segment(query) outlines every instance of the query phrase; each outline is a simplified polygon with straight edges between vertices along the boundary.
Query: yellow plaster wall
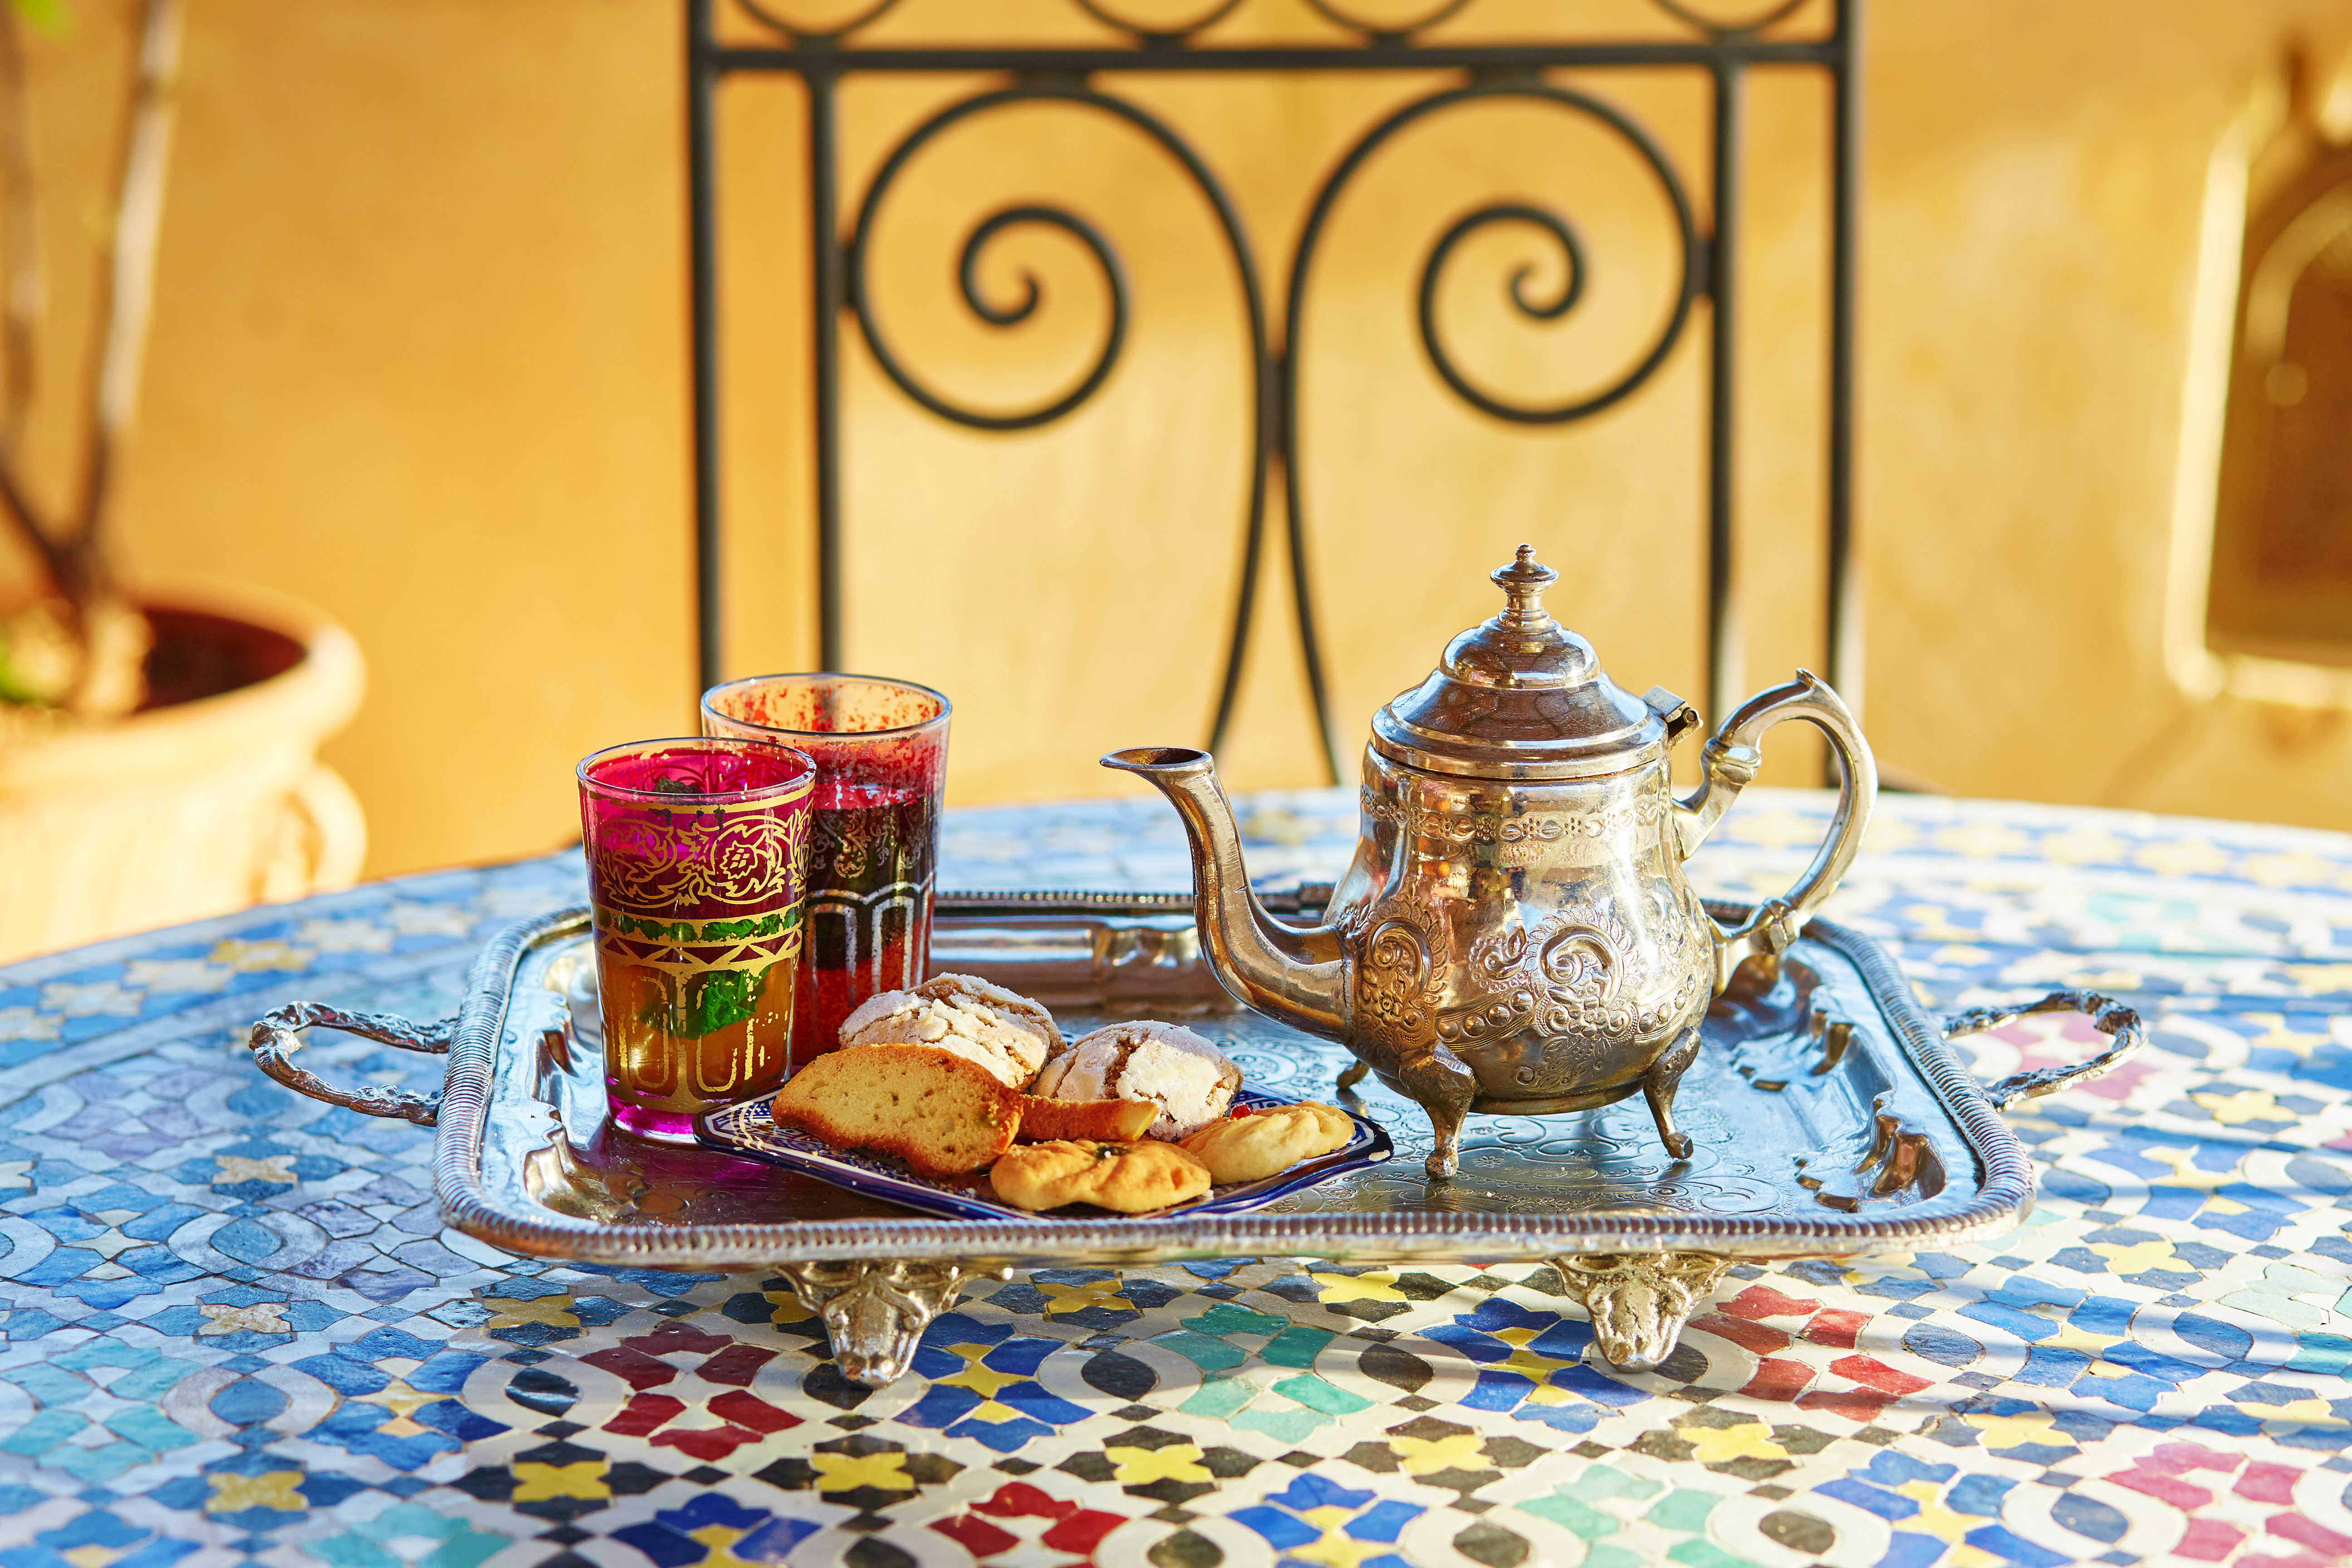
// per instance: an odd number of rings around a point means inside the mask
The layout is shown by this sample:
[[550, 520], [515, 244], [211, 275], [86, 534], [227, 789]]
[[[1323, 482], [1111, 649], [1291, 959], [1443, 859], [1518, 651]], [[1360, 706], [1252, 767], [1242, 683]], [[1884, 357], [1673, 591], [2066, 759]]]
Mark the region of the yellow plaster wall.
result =
[[[685, 267], [677, 0], [194, 0], [142, 425], [124, 473], [120, 523], [139, 569], [247, 576], [315, 601], [352, 627], [372, 662], [368, 705], [330, 752], [369, 808], [375, 873], [529, 852], [573, 831], [570, 763], [595, 745], [686, 727], [691, 687]], [[2163, 672], [2161, 633], [2200, 205], [2210, 152], [2294, 31], [2333, 47], [2347, 21], [2318, 0], [1877, 3], [1871, 16], [1860, 476], [1869, 616], [1867, 726], [1885, 760], [1966, 792], [2352, 825], [2352, 740], [2338, 716], [2182, 698]], [[1128, 260], [1135, 306], [1128, 353], [1099, 397], [1057, 426], [1007, 439], [950, 429], [899, 395], [848, 330], [850, 665], [930, 680], [958, 700], [952, 792], [974, 801], [1122, 789], [1092, 758], [1117, 744], [1197, 740], [1206, 728], [1240, 537], [1244, 376], [1233, 276], [1199, 197], [1133, 133], [1067, 108], [1032, 108], [957, 134], [912, 168], [877, 237], [877, 298], [912, 366], [968, 402], [1015, 407], [1067, 383], [1092, 353], [1103, 290], [1076, 247], [1050, 235], [1006, 236], [982, 276], [1000, 300], [1034, 270], [1046, 302], [1014, 332], [976, 325], [952, 294], [951, 261], [972, 219], [1010, 201], [1055, 198], [1099, 218]], [[1559, 327], [1531, 329], [1499, 302], [1502, 279], [1531, 262], [1530, 294], [1558, 287], [1558, 259], [1527, 231], [1496, 230], [1458, 253], [1441, 305], [1465, 369], [1496, 389], [1559, 398], [1635, 353], [1661, 308], [1665, 210], [1615, 144], [1555, 111], [1496, 107], [1428, 123], [1368, 169], [1327, 236], [1305, 335], [1308, 520], [1345, 742], [1495, 597], [1483, 574], [1528, 538], [1565, 574], [1554, 599], [1624, 684], [1699, 693], [1705, 311], [1645, 395], [1565, 435], [1500, 427], [1454, 401], [1420, 357], [1410, 312], [1422, 257], [1451, 217], [1487, 198], [1544, 199], [1575, 215], [1594, 267], [1586, 302]], [[725, 99], [733, 671], [811, 663], [800, 101], [783, 83], [738, 82]], [[1740, 495], [1749, 685], [1819, 660], [1823, 88], [1759, 79], [1752, 106]], [[1436, 78], [1131, 82], [1124, 90], [1180, 124], [1234, 185], [1275, 308], [1311, 184], [1358, 130]], [[35, 46], [57, 288], [53, 395], [81, 362], [82, 253], [128, 0], [92, 0], [69, 36]], [[1315, 781], [1279, 551], [1270, 555], [1240, 723], [1223, 760], [1237, 786]], [[854, 82], [843, 142], [852, 200], [900, 127], [971, 82]], [[1064, 0], [907, 0], [877, 38], [991, 25], [1007, 36], [1084, 37]], [[1581, 79], [1634, 111], [1686, 169], [1704, 165], [1706, 97], [1696, 82], [1663, 73]], [[1509, 32], [1568, 15], [1604, 32], [1658, 29], [1639, 0], [1483, 0], [1453, 30]], [[1316, 37], [1299, 0], [1249, 0], [1223, 37]], [[45, 481], [67, 473], [66, 428], [53, 404], [34, 434]], [[1819, 765], [1792, 737], [1772, 762], [1784, 781]]]

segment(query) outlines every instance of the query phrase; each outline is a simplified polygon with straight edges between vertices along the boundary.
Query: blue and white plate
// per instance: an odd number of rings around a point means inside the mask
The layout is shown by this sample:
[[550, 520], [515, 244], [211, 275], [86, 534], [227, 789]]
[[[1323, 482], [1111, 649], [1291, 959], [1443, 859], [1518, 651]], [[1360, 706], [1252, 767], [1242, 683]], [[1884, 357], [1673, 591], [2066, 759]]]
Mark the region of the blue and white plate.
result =
[[[947, 1218], [1028, 1220], [1042, 1217], [1099, 1217], [1107, 1212], [1085, 1205], [1041, 1214], [1000, 1202], [983, 1174], [961, 1180], [935, 1180], [916, 1175], [895, 1157], [834, 1149], [812, 1133], [773, 1121], [768, 1097], [709, 1112], [697, 1119], [697, 1134], [709, 1147], [762, 1161], [931, 1216]], [[1256, 1209], [1293, 1191], [1389, 1160], [1393, 1151], [1388, 1134], [1377, 1124], [1350, 1111], [1355, 1133], [1346, 1146], [1256, 1182], [1219, 1186], [1196, 1202], [1126, 1218], [1233, 1214]], [[1256, 1111], [1292, 1105], [1297, 1100], [1244, 1086], [1234, 1094], [1234, 1104]]]

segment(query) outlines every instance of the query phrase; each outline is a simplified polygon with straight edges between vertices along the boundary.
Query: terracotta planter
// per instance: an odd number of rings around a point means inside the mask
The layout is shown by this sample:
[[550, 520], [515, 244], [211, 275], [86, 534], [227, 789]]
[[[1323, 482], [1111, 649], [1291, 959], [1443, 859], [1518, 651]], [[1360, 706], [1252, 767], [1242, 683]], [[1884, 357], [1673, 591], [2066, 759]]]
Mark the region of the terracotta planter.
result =
[[347, 885], [355, 880], [365, 849], [365, 820], [348, 785], [316, 759], [317, 747], [354, 712], [365, 682], [362, 661], [352, 637], [315, 611], [246, 586], [173, 584], [145, 596], [157, 639], [148, 659], [149, 707], [115, 725], [0, 748], [0, 961]]

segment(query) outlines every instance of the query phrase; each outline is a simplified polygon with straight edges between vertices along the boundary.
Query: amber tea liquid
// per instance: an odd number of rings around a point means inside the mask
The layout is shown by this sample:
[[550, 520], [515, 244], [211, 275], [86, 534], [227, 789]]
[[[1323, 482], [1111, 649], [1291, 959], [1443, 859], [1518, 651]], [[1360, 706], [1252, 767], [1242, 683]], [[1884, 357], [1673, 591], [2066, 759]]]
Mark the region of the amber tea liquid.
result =
[[761, 964], [697, 971], [630, 960], [599, 949], [600, 1008], [604, 1025], [606, 1088], [614, 1120], [626, 1131], [660, 1137], [690, 1136], [692, 1118], [703, 1110], [762, 1094], [780, 1086], [787, 1074], [795, 992], [793, 957], [778, 957]]
[[637, 1136], [691, 1144], [695, 1116], [779, 1088], [788, 1074], [797, 971], [803, 945], [803, 885], [814, 763], [802, 752], [760, 741], [701, 738], [614, 748], [580, 764], [583, 818], [604, 1043], [604, 1076], [612, 1126]]

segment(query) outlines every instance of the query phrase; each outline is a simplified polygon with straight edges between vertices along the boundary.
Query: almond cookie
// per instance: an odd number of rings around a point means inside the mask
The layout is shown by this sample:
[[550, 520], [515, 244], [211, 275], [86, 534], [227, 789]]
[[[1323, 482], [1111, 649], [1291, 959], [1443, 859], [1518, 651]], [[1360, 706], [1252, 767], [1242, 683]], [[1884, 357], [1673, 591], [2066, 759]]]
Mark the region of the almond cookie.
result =
[[1223, 1118], [1185, 1137], [1179, 1145], [1200, 1161], [1218, 1185], [1258, 1181], [1276, 1174], [1297, 1163], [1342, 1148], [1354, 1138], [1355, 1123], [1345, 1112], [1319, 1102], [1307, 1102]]
[[869, 1150], [897, 1155], [919, 1174], [938, 1178], [980, 1170], [1010, 1147], [1019, 1121], [1021, 1096], [982, 1066], [943, 1048], [923, 1045], [883, 1045], [823, 1054], [798, 1070], [772, 1098], [770, 1113], [778, 1123], [803, 1128], [837, 1148]]
[[878, 994], [852, 1012], [840, 1027], [840, 1043], [845, 1047], [894, 1044], [933, 1045], [979, 1063], [1012, 1089], [1027, 1089], [1049, 1053], [1064, 1044], [1050, 1014], [1041, 1005], [975, 976], [942, 973], [911, 989]]
[[1079, 1141], [1058, 1141], [1014, 1146], [998, 1158], [990, 1173], [991, 1186], [1002, 1200], [1026, 1210], [1047, 1210], [1079, 1202], [1122, 1213], [1143, 1213], [1194, 1200], [1207, 1194], [1212, 1184], [1208, 1170], [1181, 1148], [1159, 1141], [1127, 1144]]
[[1039, 1142], [1063, 1140], [1086, 1140], [1113, 1142], [1130, 1142], [1143, 1136], [1157, 1116], [1159, 1107], [1152, 1101], [1120, 1100], [1065, 1100], [1023, 1096], [1022, 1122], [1015, 1137], [1021, 1142]]
[[1241, 1069], [1205, 1038], [1179, 1026], [1138, 1020], [1097, 1029], [1050, 1057], [1031, 1089], [1035, 1095], [1069, 1100], [1123, 1099], [1152, 1101], [1160, 1108], [1148, 1135], [1172, 1142], [1224, 1115], [1242, 1079]]

